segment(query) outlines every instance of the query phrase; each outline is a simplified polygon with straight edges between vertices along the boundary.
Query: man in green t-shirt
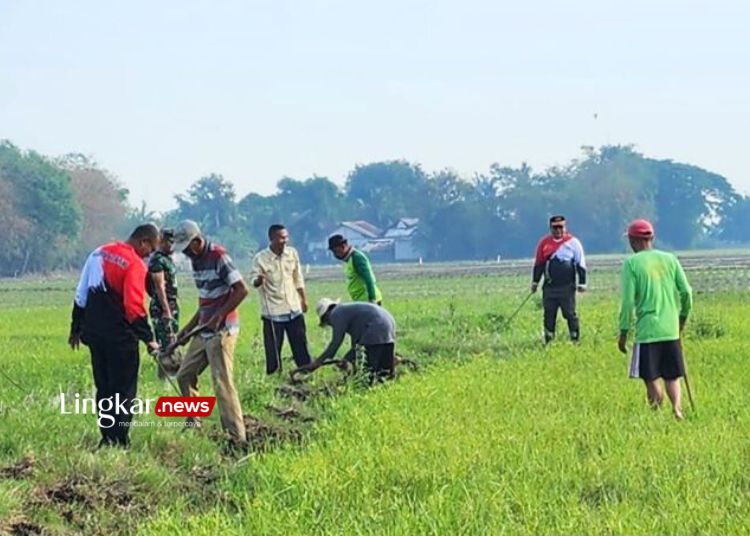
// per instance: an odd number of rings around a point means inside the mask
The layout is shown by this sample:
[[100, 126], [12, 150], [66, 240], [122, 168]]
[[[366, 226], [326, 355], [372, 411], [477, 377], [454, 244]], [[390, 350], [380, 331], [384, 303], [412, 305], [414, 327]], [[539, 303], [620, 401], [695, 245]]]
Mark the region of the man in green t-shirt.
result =
[[344, 262], [344, 270], [347, 278], [348, 292], [352, 301], [363, 301], [382, 305], [382, 296], [377, 284], [369, 259], [366, 255], [349, 244], [346, 238], [338, 234], [330, 237], [328, 241], [328, 247], [336, 258]]
[[682, 419], [681, 398], [679, 379], [685, 372], [681, 341], [681, 334], [692, 308], [692, 291], [678, 259], [672, 254], [657, 250], [653, 247], [654, 229], [650, 222], [640, 219], [631, 223], [627, 232], [631, 248], [636, 253], [625, 261], [622, 270], [622, 296], [619, 319], [620, 335], [617, 348], [623, 353], [627, 353], [627, 338], [635, 310], [635, 335], [629, 377], [642, 379], [646, 385], [648, 401], [656, 409], [663, 401], [663, 393], [659, 378], [663, 379], [676, 419]]

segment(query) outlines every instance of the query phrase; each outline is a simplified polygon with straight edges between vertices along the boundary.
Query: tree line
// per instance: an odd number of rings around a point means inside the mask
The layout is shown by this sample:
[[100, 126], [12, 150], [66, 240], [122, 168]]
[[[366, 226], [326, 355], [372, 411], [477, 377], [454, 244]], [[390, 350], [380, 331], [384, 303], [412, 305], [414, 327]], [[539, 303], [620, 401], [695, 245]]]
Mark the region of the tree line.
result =
[[276, 193], [264, 196], [253, 192], [239, 198], [232, 182], [217, 173], [197, 179], [186, 192], [175, 195], [176, 208], [162, 215], [149, 211], [146, 202], [137, 208], [129, 205], [128, 192], [113, 174], [80, 153], [53, 158], [20, 149], [6, 140], [0, 143], [0, 224], [4, 231], [0, 237], [0, 275], [7, 276], [77, 267], [91, 249], [109, 240], [125, 237], [134, 224], [149, 220], [169, 226], [186, 217], [197, 221], [209, 236], [224, 244], [240, 259], [265, 246], [267, 225], [278, 222], [286, 224], [296, 244], [324, 241], [341, 220], [365, 220], [384, 229], [406, 216], [421, 220], [415, 239], [426, 260], [462, 260], [529, 257], [540, 235], [546, 232], [548, 216], [560, 213], [567, 217], [571, 231], [581, 238], [588, 252], [620, 252], [626, 247], [621, 235], [628, 220], [643, 216], [654, 221], [661, 246], [672, 249], [725, 246], [749, 243], [744, 231], [750, 224], [750, 198], [737, 192], [725, 177], [690, 164], [648, 158], [630, 146], [583, 147], [581, 156], [565, 166], [536, 171], [525, 164], [516, 167], [493, 164], [487, 171], [466, 179], [449, 169], [428, 174], [420, 165], [399, 159], [355, 166], [341, 187], [326, 177], [315, 176], [301, 180], [286, 176], [278, 181]]

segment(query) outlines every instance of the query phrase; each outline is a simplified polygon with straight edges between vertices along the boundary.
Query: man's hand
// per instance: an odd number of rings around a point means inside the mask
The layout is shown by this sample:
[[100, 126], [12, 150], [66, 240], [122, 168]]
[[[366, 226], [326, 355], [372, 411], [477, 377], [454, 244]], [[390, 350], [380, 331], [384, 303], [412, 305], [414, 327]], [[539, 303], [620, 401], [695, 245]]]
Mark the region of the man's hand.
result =
[[155, 341], [149, 341], [151, 342], [147, 343], [148, 353], [152, 355], [156, 355], [159, 352], [160, 348], [159, 344]]
[[687, 317], [684, 317], [680, 316], [679, 319], [679, 332], [681, 338], [687, 321]]
[[256, 289], [257, 288], [261, 286], [265, 283], [265, 277], [263, 274], [259, 274], [253, 281], [253, 285]]
[[176, 347], [185, 345], [188, 341], [186, 337], [187, 333], [183, 328], [175, 337], [175, 341], [171, 342], [167, 349], [167, 353], [171, 353]]
[[623, 333], [621, 333], [618, 340], [618, 348], [621, 353], [626, 354], [627, 354], [628, 351], [627, 346], [627, 334]]
[[577, 287], [577, 291], [580, 293], [582, 293], [586, 292], [586, 287], [581, 285], [578, 285]]
[[78, 350], [80, 345], [81, 340], [80, 338], [80, 334], [77, 334], [71, 333], [68, 339], [68, 343], [71, 349], [76, 350]]
[[209, 318], [205, 325], [206, 330], [214, 332], [218, 330], [221, 325], [223, 321], [223, 316], [219, 314], [215, 314]]
[[305, 298], [301, 300], [301, 305], [302, 311], [303, 313], [307, 313], [308, 309], [308, 306], [307, 299]]
[[531, 293], [535, 293], [537, 291], [538, 287], [538, 283], [536, 282], [532, 282], [530, 289]]

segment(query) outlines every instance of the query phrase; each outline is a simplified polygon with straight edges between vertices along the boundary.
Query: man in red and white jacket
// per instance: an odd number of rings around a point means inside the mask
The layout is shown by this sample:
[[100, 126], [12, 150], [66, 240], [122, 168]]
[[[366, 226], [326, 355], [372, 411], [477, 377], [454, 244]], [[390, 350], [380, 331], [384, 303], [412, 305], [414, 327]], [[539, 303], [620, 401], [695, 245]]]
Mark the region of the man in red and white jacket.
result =
[[98, 423], [102, 437], [100, 446], [129, 446], [128, 434], [131, 417], [131, 400], [136, 397], [139, 362], [138, 340], [145, 342], [151, 351], [158, 350], [148, 319], [144, 303], [147, 268], [143, 259], [153, 253], [159, 243], [159, 230], [153, 223], [137, 226], [126, 242], [112, 242], [99, 247], [90, 254], [83, 268], [74, 299], [69, 345], [76, 350], [82, 342], [90, 349], [99, 415]]
[[537, 246], [532, 278], [531, 293], [536, 292], [542, 276], [544, 276], [543, 293], [544, 323], [544, 333], [545, 343], [549, 343], [555, 336], [557, 313], [558, 308], [562, 310], [563, 317], [567, 320], [571, 341], [578, 341], [580, 337], [580, 325], [576, 310], [576, 291], [585, 292], [587, 277], [584, 250], [579, 240], [566, 231], [565, 217], [558, 215], [550, 218], [550, 234], [542, 238]]

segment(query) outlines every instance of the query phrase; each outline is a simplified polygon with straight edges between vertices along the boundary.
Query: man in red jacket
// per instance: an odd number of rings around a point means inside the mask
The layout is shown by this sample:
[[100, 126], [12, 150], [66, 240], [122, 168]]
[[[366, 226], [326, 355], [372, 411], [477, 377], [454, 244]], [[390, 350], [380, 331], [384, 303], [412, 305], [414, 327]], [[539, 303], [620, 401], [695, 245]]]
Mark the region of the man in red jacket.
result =
[[136, 396], [139, 361], [138, 340], [144, 341], [153, 352], [159, 349], [149, 325], [144, 303], [147, 268], [143, 259], [153, 253], [159, 243], [159, 229], [151, 223], [136, 227], [126, 242], [112, 242], [99, 247], [90, 254], [83, 268], [74, 299], [69, 345], [76, 350], [81, 342], [90, 348], [99, 417], [98, 421], [102, 438], [99, 446], [129, 446], [128, 432], [132, 416], [130, 411], [131, 401]]
[[563, 317], [567, 320], [570, 339], [576, 343], [580, 337], [580, 327], [576, 309], [576, 291], [584, 292], [586, 288], [586, 264], [583, 248], [579, 240], [566, 231], [565, 217], [558, 215], [550, 218], [550, 234], [542, 238], [537, 246], [532, 278], [531, 293], [536, 292], [540, 280], [544, 275], [543, 294], [544, 322], [544, 335], [545, 343], [549, 343], [554, 338], [555, 333], [558, 308], [562, 310]]

